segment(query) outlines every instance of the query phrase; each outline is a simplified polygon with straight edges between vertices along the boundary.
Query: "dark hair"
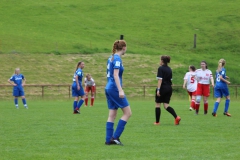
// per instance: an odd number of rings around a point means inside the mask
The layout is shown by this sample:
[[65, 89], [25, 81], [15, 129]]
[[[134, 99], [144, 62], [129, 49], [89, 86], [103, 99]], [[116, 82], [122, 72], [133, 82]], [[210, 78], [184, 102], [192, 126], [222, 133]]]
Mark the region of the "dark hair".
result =
[[206, 65], [206, 69], [208, 69], [207, 62], [203, 60], [202, 62], [201, 60], [201, 63], [205, 63]]
[[126, 47], [126, 43], [125, 40], [116, 40], [113, 45], [112, 54], [112, 61], [113, 59], [113, 55], [117, 52], [115, 51], [122, 50], [124, 46], [125, 47]]
[[193, 71], [197, 70], [196, 69], [195, 66], [191, 65], [188, 67]]
[[170, 63], [170, 58], [171, 60], [170, 56], [166, 55], [162, 55], [164, 56], [161, 56], [161, 59], [166, 66], [168, 63]]
[[79, 61], [77, 64], [75, 72], [76, 71], [77, 71], [79, 65], [81, 65], [82, 61]]

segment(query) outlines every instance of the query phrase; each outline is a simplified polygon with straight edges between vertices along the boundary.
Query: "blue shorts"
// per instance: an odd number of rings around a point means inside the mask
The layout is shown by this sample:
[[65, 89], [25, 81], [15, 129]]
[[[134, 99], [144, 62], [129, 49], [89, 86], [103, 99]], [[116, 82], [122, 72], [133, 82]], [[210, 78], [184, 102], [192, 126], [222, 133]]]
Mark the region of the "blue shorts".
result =
[[82, 85], [80, 85], [80, 90], [77, 90], [77, 86], [76, 83], [73, 83], [72, 86], [72, 97], [76, 97], [83, 96], [85, 95], [84, 91], [84, 87], [83, 89]]
[[214, 88], [214, 94], [215, 98], [222, 98], [224, 95], [224, 97], [229, 96], [229, 92], [228, 88]]
[[13, 88], [13, 96], [17, 97], [26, 95], [24, 94], [24, 90], [23, 87], [16, 86], [14, 87]]
[[124, 98], [120, 98], [119, 96], [119, 92], [116, 90], [109, 89], [105, 89], [105, 93], [107, 100], [109, 110], [110, 109], [114, 109], [123, 108], [129, 106], [128, 99], [127, 101], [126, 95]]

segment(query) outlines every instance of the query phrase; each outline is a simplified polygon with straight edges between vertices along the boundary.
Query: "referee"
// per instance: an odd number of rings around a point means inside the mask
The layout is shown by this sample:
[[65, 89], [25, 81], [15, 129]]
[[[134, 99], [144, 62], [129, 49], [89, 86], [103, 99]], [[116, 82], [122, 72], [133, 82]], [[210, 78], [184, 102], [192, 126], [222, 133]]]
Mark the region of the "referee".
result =
[[158, 86], [157, 86], [155, 99], [156, 105], [155, 111], [156, 121], [154, 124], [156, 125], [160, 125], [160, 122], [161, 109], [160, 107], [162, 102], [164, 104], [164, 108], [171, 114], [172, 114], [175, 119], [175, 125], [179, 125], [181, 118], [178, 116], [173, 108], [169, 106], [170, 99], [172, 94], [172, 71], [170, 67], [169, 68], [168, 63], [170, 63], [170, 56], [161, 56], [160, 65], [160, 66], [158, 69], [157, 78], [158, 82]]

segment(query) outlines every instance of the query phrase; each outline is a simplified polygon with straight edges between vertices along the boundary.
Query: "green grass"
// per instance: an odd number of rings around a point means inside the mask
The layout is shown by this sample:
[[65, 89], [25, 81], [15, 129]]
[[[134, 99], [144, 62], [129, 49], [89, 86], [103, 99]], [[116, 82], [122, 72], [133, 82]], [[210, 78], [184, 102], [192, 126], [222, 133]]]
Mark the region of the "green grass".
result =
[[[119, 34], [124, 34], [127, 41], [130, 53], [155, 54], [163, 53], [180, 54], [192, 53], [192, 52], [213, 54], [221, 52], [226, 54], [231, 53], [239, 53], [240, 49], [239, 44], [239, 31], [240, 19], [238, 7], [240, 3], [238, 0], [224, 1], [226, 0], [198, 1], [185, 0], [153, 1], [151, 2], [143, 0], [134, 1], [118, 0], [102, 0], [100, 4], [97, 0], [86, 1], [82, 0], [77, 1], [71, 0], [66, 0], [60, 1], [54, 0], [50, 1], [46, 0], [39, 1], [27, 0], [20, 0], [16, 2], [12, 0], [1, 0], [0, 5], [1, 22], [0, 25], [0, 51], [4, 53], [15, 52], [20, 53], [24, 52], [31, 53], [102, 53], [110, 52], [113, 41], [119, 38]], [[192, 50], [193, 44], [193, 34], [197, 34], [198, 37], [196, 50]]]
[[[237, 102], [231, 102], [230, 108], [231, 118], [222, 115], [224, 102], [220, 104], [218, 112], [218, 117], [214, 118], [209, 113], [206, 117], [202, 113], [202, 105], [200, 115], [195, 116], [193, 112], [188, 111], [189, 102], [187, 100], [172, 100], [171, 105], [182, 118], [180, 126], [174, 126], [174, 121], [172, 116], [167, 112], [162, 109], [161, 126], [153, 126], [154, 118], [154, 101], [142, 101], [130, 100], [130, 102], [133, 114], [126, 127], [121, 139], [125, 146], [105, 146], [105, 124], [108, 114], [108, 112], [105, 101], [96, 100], [94, 107], [82, 107], [80, 115], [72, 115], [72, 101], [64, 101], [60, 100], [54, 101], [28, 101], [29, 109], [25, 110], [21, 103], [19, 111], [15, 109], [12, 101], [1, 101], [0, 106], [0, 139], [1, 143], [0, 148], [0, 156], [2, 160], [15, 159], [34, 160], [43, 159], [143, 159], [225, 159], [239, 159], [239, 125], [240, 121], [239, 118], [240, 114]], [[214, 101], [210, 101], [209, 110], [211, 112]], [[120, 110], [116, 122], [122, 115]]]

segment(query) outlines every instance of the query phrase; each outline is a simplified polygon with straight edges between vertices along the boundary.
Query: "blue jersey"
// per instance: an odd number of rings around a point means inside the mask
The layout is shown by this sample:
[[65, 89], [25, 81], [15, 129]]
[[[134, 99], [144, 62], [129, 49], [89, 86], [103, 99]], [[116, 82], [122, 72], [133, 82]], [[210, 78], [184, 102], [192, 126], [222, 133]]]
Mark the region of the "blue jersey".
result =
[[113, 61], [109, 63], [109, 79], [107, 84], [105, 88], [106, 89], [117, 89], [117, 88], [114, 78], [114, 69], [119, 69], [119, 74], [120, 84], [122, 87], [122, 77], [124, 69], [123, 64], [122, 66], [122, 61], [120, 56], [115, 54], [114, 57]]
[[107, 72], [106, 70], [107, 76], [107, 82], [109, 80], [110, 74], [110, 64], [112, 56], [110, 56], [107, 61]]
[[18, 87], [22, 87], [22, 81], [24, 78], [25, 77], [21, 74], [16, 75], [18, 74], [14, 74], [10, 79], [10, 81], [12, 81], [16, 84], [17, 84]]
[[222, 78], [226, 79], [226, 69], [224, 68], [222, 68], [222, 70], [218, 72], [216, 72], [216, 81], [215, 88], [217, 88], [222, 89], [227, 87], [227, 84], [223, 81], [220, 79], [220, 74], [222, 77]]
[[74, 74], [73, 78], [73, 82], [76, 82], [76, 78], [78, 75], [78, 82], [81, 86], [82, 84], [83, 72], [82, 71], [79, 67]]

